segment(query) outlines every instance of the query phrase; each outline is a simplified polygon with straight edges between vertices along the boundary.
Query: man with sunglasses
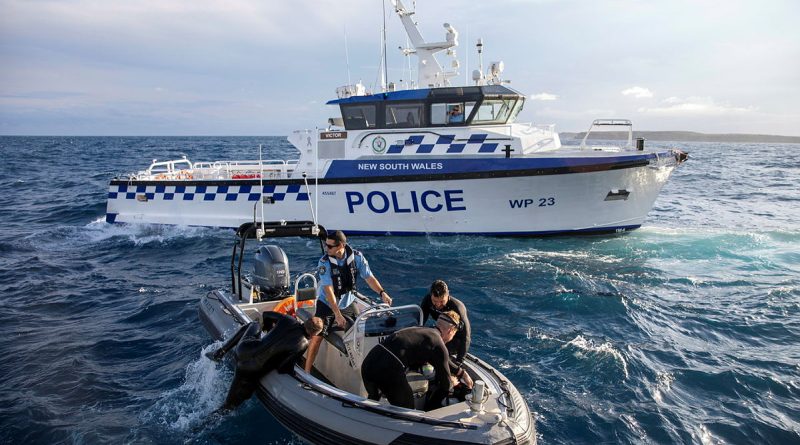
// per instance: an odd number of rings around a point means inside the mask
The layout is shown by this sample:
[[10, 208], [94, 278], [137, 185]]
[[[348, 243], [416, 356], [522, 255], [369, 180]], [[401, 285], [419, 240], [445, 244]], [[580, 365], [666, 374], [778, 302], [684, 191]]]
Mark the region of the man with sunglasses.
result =
[[430, 287], [430, 292], [425, 296], [420, 304], [423, 315], [423, 326], [430, 317], [437, 321], [441, 314], [447, 311], [454, 311], [459, 315], [460, 319], [458, 330], [452, 341], [446, 343], [449, 354], [451, 363], [451, 368], [459, 369], [462, 365], [465, 356], [469, 349], [471, 342], [471, 328], [465, 305], [459, 300], [449, 294], [449, 290], [447, 284], [442, 280], [435, 280]]
[[345, 315], [353, 319], [357, 316], [354, 291], [359, 277], [363, 278], [370, 288], [379, 295], [384, 303], [391, 305], [392, 299], [371, 271], [368, 262], [361, 252], [353, 249], [347, 244], [345, 235], [342, 231], [329, 232], [326, 241], [327, 254], [322, 257], [319, 262], [319, 271], [320, 283], [315, 315], [323, 320], [324, 325], [321, 333], [311, 338], [306, 357], [305, 370], [310, 373], [323, 338], [330, 330], [343, 330], [347, 328], [347, 322]]

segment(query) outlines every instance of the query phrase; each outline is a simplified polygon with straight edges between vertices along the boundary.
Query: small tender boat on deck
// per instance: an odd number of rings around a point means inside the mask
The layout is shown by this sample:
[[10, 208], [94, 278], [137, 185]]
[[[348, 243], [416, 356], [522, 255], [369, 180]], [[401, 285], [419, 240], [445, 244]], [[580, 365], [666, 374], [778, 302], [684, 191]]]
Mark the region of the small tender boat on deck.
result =
[[[450, 405], [428, 412], [421, 410], [428, 382], [424, 375], [412, 369], [406, 375], [414, 392], [418, 410], [393, 406], [384, 400], [378, 402], [367, 399], [360, 372], [360, 365], [367, 353], [385, 337], [402, 328], [421, 325], [421, 309], [415, 305], [391, 307], [373, 302], [359, 294], [357, 302], [360, 312], [353, 324], [343, 335], [333, 332], [323, 342], [312, 374], [305, 373], [301, 363], [297, 363], [292, 374], [269, 373], [261, 379], [256, 394], [273, 416], [286, 427], [309, 443], [334, 445], [361, 444], [534, 444], [536, 440], [534, 421], [524, 400], [512, 383], [493, 367], [473, 355], [467, 355], [463, 366], [476, 383], [472, 395], [462, 402], [452, 399]], [[239, 227], [231, 261], [232, 292], [217, 290], [200, 299], [199, 314], [203, 324], [215, 339], [222, 339], [236, 332], [240, 326], [261, 319], [261, 313], [291, 303], [291, 308], [300, 320], [313, 315], [317, 289], [315, 276], [309, 273], [299, 274], [291, 292], [287, 256], [279, 246], [259, 244], [250, 274], [242, 273], [247, 239], [301, 236], [319, 239], [321, 250], [326, 236], [325, 229], [310, 222], [279, 222], [275, 223], [246, 223]]]
[[[337, 98], [327, 103], [337, 108], [327, 127], [293, 132], [287, 139], [299, 151], [299, 159], [275, 160], [193, 162], [187, 159], [154, 161], [147, 169], [113, 178], [109, 184], [106, 221], [226, 227], [234, 228], [252, 219], [254, 206], [260, 202], [269, 204], [270, 219], [305, 220], [310, 201], [314, 203], [323, 224], [353, 234], [463, 234], [529, 236], [571, 233], [618, 233], [640, 227], [672, 172], [686, 157], [685, 153], [669, 148], [645, 148], [643, 140], [633, 143], [631, 121], [616, 119], [595, 120], [593, 128], [620, 125], [629, 130], [626, 144], [619, 146], [563, 146], [554, 126], [516, 123], [527, 96], [509, 87], [502, 77], [503, 62], [495, 62], [473, 73], [474, 85], [452, 86], [459, 65], [453, 48], [458, 45], [458, 32], [448, 23], [444, 42], [425, 42], [410, 12], [400, 0], [393, 0], [395, 11], [404, 26], [412, 47], [403, 52], [418, 57], [418, 81], [401, 89], [391, 83], [372, 95], [360, 84], [337, 88]], [[446, 50], [452, 70], [444, 69], [435, 56]]]

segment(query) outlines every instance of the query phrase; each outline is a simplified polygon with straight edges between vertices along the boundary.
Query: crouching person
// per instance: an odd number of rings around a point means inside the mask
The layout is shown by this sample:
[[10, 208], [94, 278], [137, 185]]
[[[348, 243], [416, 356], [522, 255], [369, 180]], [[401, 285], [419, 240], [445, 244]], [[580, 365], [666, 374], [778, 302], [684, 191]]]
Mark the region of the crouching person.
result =
[[369, 398], [378, 401], [383, 394], [392, 405], [414, 409], [413, 392], [406, 378], [406, 372], [412, 368], [418, 368], [427, 363], [433, 366], [436, 376], [426, 396], [425, 411], [440, 407], [450, 391], [454, 380], [450, 372], [448, 351], [445, 344], [450, 341], [457, 332], [460, 318], [454, 311], [447, 311], [440, 315], [434, 328], [424, 327], [413, 327], [402, 329], [392, 334], [370, 351], [362, 363], [361, 374]]
[[[295, 363], [308, 347], [309, 338], [316, 335], [321, 331], [323, 323], [319, 317], [313, 317], [302, 324], [288, 315], [270, 311], [263, 313], [261, 327], [257, 321], [244, 326], [218, 350], [207, 354], [211, 360], [218, 361], [231, 349], [235, 347], [236, 366], [234, 378], [225, 401], [219, 411], [230, 411], [252, 396], [261, 377], [276, 369], [283, 373], [291, 372]], [[262, 326], [264, 331], [269, 331], [265, 336], [261, 336]]]

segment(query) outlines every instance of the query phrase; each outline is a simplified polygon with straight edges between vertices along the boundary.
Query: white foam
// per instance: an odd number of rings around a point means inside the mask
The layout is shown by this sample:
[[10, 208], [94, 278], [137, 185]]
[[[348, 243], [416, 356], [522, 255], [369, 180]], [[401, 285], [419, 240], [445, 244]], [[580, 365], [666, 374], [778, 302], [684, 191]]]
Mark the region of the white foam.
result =
[[112, 224], [106, 223], [104, 217], [85, 225], [81, 234], [92, 243], [99, 243], [115, 237], [125, 237], [138, 246], [154, 243], [162, 244], [174, 239], [187, 238], [200, 238], [219, 234], [220, 229], [202, 227], [148, 224]]
[[609, 355], [622, 364], [625, 379], [629, 379], [628, 367], [627, 362], [621, 352], [614, 348], [610, 342], [606, 342], [596, 346], [591, 339], [587, 339], [580, 335], [579, 335], [574, 338], [561, 347], [564, 348], [571, 346], [583, 351], [594, 354]]
[[723, 444], [725, 441], [720, 440], [712, 435], [705, 425], [700, 424], [698, 434], [700, 442], [704, 445], [716, 445]]
[[654, 387], [652, 391], [652, 397], [657, 403], [662, 404], [663, 402], [663, 394], [667, 392], [671, 391], [672, 382], [676, 379], [672, 373], [662, 371], [657, 373], [656, 382]]
[[160, 425], [171, 431], [185, 432], [200, 424], [214, 411], [221, 406], [226, 396], [228, 388], [232, 379], [232, 372], [224, 366], [218, 364], [205, 357], [205, 353], [221, 346], [221, 341], [202, 348], [199, 358], [187, 364], [183, 383], [178, 387], [164, 393], [151, 408], [140, 416], [143, 423]]

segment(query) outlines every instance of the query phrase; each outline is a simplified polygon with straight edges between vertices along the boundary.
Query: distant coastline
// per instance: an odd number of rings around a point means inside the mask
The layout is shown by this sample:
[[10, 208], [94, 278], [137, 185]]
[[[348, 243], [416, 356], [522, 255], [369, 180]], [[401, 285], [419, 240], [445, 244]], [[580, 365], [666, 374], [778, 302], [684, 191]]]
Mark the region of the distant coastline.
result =
[[[710, 134], [687, 131], [634, 131], [634, 139], [639, 137], [654, 141], [674, 141], [697, 142], [718, 142], [741, 143], [800, 143], [800, 136], [788, 136], [753, 134]], [[627, 132], [593, 132], [591, 138], [595, 140], [622, 140], [627, 139]], [[575, 132], [563, 132], [559, 134], [562, 141], [567, 141], [573, 139], [581, 140], [584, 136], [585, 132], [573, 133]]]

